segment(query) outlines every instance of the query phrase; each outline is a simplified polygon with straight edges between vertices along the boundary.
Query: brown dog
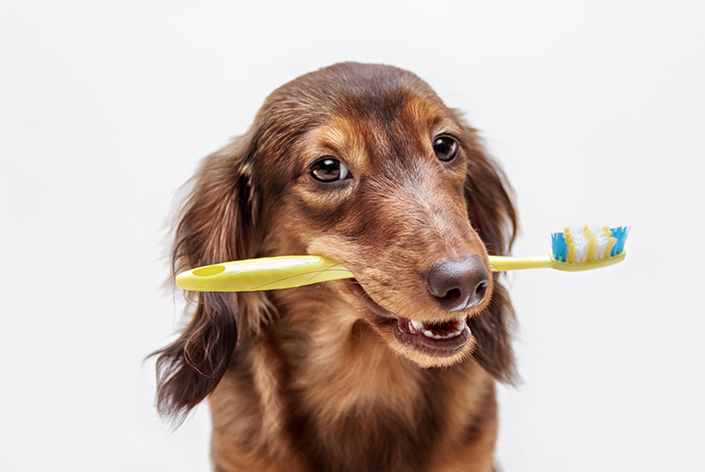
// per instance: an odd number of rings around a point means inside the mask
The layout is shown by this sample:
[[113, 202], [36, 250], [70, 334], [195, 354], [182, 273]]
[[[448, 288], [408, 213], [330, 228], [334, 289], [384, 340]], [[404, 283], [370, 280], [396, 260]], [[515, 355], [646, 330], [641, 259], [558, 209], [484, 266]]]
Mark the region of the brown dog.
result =
[[492, 471], [497, 428], [495, 380], [512, 382], [514, 370], [507, 326], [514, 316], [506, 292], [489, 270], [487, 253], [504, 254], [510, 249], [517, 220], [500, 171], [484, 153], [474, 130], [463, 123], [457, 112], [446, 107], [425, 82], [407, 71], [388, 66], [341, 63], [303, 76], [277, 89], [267, 99], [248, 132], [203, 161], [180, 210], [173, 249], [173, 272], [230, 260], [279, 255], [316, 254], [343, 263], [356, 278], [270, 292], [190, 294], [192, 320], [179, 339], [158, 353], [159, 412], [180, 418], [207, 397], [213, 418], [212, 461], [217, 471]]

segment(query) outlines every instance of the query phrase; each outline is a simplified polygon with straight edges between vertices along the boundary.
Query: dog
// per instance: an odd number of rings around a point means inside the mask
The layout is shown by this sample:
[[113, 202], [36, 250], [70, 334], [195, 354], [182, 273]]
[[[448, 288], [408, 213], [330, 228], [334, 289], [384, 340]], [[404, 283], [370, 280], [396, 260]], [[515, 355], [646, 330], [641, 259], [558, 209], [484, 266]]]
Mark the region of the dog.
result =
[[172, 253], [172, 274], [194, 267], [247, 258], [315, 254], [342, 263], [356, 277], [290, 289], [247, 293], [187, 293], [189, 323], [175, 342], [157, 352], [157, 406], [162, 415], [181, 420], [197, 405], [207, 399], [212, 417], [211, 460], [215, 471], [303, 472], [308, 471], [493, 471], [498, 424], [495, 382], [513, 383], [516, 375], [510, 337], [515, 317], [507, 292], [489, 266], [488, 254], [508, 254], [518, 224], [505, 175], [483, 149], [477, 131], [466, 124], [456, 110], [448, 108], [426, 83], [408, 71], [385, 65], [341, 63], [302, 76], [276, 89], [265, 101], [248, 131], [205, 159], [189, 183], [175, 220]]

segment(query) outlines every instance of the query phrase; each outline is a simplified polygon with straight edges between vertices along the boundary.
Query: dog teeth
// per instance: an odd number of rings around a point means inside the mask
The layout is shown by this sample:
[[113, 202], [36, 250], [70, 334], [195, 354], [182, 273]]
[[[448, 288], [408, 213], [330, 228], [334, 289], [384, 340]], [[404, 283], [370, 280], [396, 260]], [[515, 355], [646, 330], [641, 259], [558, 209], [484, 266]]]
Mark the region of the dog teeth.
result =
[[431, 331], [427, 330], [423, 330], [422, 332], [425, 336], [436, 339], [440, 339], [442, 338], [438, 335], [434, 335]]
[[459, 316], [456, 320], [456, 331], [443, 335], [435, 334], [430, 330], [425, 327], [423, 323], [415, 320], [410, 320], [410, 331], [415, 332], [422, 333], [424, 336], [435, 339], [447, 339], [455, 337], [460, 335], [464, 330], [467, 327], [465, 321], [465, 316]]
[[420, 332], [422, 332], [424, 331], [424, 327], [423, 323], [419, 322], [415, 320], [411, 320], [411, 324], [413, 325], [413, 328]]

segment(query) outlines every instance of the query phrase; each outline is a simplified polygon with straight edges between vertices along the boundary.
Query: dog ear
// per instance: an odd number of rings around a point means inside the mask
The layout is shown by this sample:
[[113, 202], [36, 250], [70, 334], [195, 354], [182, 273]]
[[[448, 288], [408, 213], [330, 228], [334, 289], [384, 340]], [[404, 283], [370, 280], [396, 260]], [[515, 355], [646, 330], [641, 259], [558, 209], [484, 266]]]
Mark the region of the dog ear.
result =
[[[468, 160], [464, 192], [467, 204], [470, 222], [491, 255], [506, 255], [510, 250], [513, 243], [517, 226], [517, 215], [508, 192], [509, 186], [501, 169], [485, 152], [474, 129], [464, 126], [465, 138], [462, 145]], [[510, 334], [515, 323], [515, 315], [505, 288], [499, 284], [495, 283], [491, 302], [485, 311], [479, 315], [470, 319], [470, 326], [478, 344], [474, 356], [487, 372], [497, 379], [506, 383], [514, 383], [516, 379], [515, 361], [510, 341]], [[498, 273], [494, 281], [498, 282]]]
[[[195, 176], [187, 183], [185, 197], [177, 215], [172, 254], [172, 277], [184, 270], [215, 263], [253, 257], [254, 250], [257, 204], [249, 139], [245, 136], [238, 139], [222, 150], [205, 158]], [[152, 354], [157, 357], [157, 408], [161, 415], [184, 418], [189, 411], [207, 397], [215, 388], [228, 366], [238, 338], [238, 298], [231, 293], [188, 292], [186, 296], [188, 306], [194, 307], [192, 319], [179, 338], [168, 346]]]

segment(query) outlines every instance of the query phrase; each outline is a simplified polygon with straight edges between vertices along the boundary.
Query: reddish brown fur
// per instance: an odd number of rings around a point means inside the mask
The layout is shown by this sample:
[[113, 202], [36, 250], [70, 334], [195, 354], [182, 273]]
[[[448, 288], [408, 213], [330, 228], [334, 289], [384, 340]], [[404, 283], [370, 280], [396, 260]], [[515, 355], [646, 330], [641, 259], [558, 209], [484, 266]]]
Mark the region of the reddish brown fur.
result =
[[[392, 67], [344, 62], [301, 77], [275, 91], [265, 102], [249, 131], [224, 149], [206, 158], [193, 181], [179, 216], [173, 253], [173, 273], [196, 266], [251, 257], [318, 253], [348, 266], [374, 302], [401, 316], [427, 322], [447, 320], [451, 315], [435, 305], [424, 286], [423, 275], [435, 261], [461, 254], [477, 254], [487, 266], [487, 254], [506, 254], [512, 242], [517, 220], [500, 171], [484, 153], [475, 133], [414, 74]], [[497, 430], [495, 380], [512, 381], [514, 371], [507, 327], [514, 315], [505, 292], [494, 276], [482, 303], [468, 311], [473, 338], [455, 354], [439, 358], [395, 341], [391, 323], [370, 312], [349, 288], [350, 279], [266, 293], [192, 293], [192, 320], [179, 339], [158, 353], [159, 407], [163, 414], [181, 417], [207, 397], [213, 420], [212, 455], [215, 471], [490, 471]], [[322, 156], [334, 156], [346, 162], [355, 176], [353, 185], [332, 187], [312, 180], [307, 166]], [[457, 161], [445, 166], [434, 156], [432, 136], [447, 132], [459, 138], [461, 149]]]

